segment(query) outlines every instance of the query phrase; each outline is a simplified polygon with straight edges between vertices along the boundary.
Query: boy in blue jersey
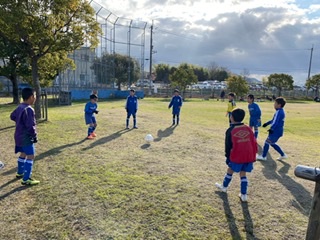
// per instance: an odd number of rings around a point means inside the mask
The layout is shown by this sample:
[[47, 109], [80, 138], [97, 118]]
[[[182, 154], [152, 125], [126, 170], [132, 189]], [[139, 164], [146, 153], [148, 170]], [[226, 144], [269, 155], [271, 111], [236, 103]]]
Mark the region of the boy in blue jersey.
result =
[[88, 128], [87, 139], [93, 140], [92, 139], [97, 136], [95, 132], [97, 125], [95, 114], [98, 114], [99, 111], [97, 110], [98, 106], [97, 103], [98, 99], [97, 95], [93, 94], [90, 95], [90, 100], [85, 106], [84, 113], [85, 111], [85, 124], [90, 126]]
[[[182, 104], [183, 101], [181, 96], [179, 95], [179, 91], [180, 90], [176, 89], [174, 91], [174, 96], [172, 98], [170, 103], [168, 107], [170, 109], [172, 106], [172, 111], [173, 119], [172, 126], [176, 124], [177, 125], [179, 125], [179, 119], [180, 111]], [[176, 122], [175, 120], [176, 117]]]
[[34, 111], [34, 109], [30, 106], [35, 103], [36, 97], [32, 88], [23, 88], [22, 93], [23, 102], [11, 113], [10, 118], [16, 123], [16, 127], [14, 136], [15, 142], [15, 153], [20, 153], [17, 161], [18, 167], [16, 177], [18, 178], [22, 178], [21, 185], [35, 185], [40, 183], [40, 181], [31, 178], [33, 166], [35, 155], [35, 145], [34, 145], [37, 141], [36, 121]]
[[283, 136], [284, 126], [285, 117], [285, 113], [283, 109], [286, 103], [285, 99], [281, 97], [277, 97], [279, 98], [276, 98], [274, 103], [274, 107], [276, 111], [273, 117], [273, 119], [267, 122], [261, 126], [266, 127], [271, 124], [269, 131], [268, 129], [269, 134], [265, 142], [262, 155], [257, 155], [257, 160], [266, 161], [267, 159], [267, 155], [270, 145], [281, 155], [276, 159], [278, 160], [282, 160], [287, 158], [287, 156], [280, 147], [280, 146], [276, 144], [279, 138]]
[[257, 139], [258, 135], [258, 129], [261, 125], [261, 112], [260, 108], [258, 104], [254, 102], [254, 95], [250, 94], [247, 97], [248, 107], [250, 115], [249, 124], [250, 128], [252, 128], [254, 133], [255, 138]]
[[136, 115], [138, 108], [138, 99], [136, 95], [135, 94], [135, 90], [133, 89], [130, 90], [130, 94], [127, 98], [125, 108], [127, 113], [126, 124], [126, 129], [129, 129], [129, 121], [132, 114], [133, 117], [133, 128], [136, 129], [138, 128], [136, 124]]

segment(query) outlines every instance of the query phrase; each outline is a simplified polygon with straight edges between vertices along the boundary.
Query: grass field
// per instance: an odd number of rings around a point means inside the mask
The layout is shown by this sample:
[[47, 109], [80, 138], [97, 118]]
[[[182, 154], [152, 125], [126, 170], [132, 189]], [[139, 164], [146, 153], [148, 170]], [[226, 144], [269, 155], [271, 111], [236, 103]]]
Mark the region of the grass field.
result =
[[[266, 162], [256, 162], [254, 171], [248, 175], [249, 184], [248, 203], [241, 203], [238, 197], [240, 181], [236, 174], [233, 179], [227, 194], [217, 191], [214, 185], [215, 181], [222, 182], [226, 169], [224, 154], [224, 136], [228, 123], [225, 113], [227, 102], [210, 101], [190, 99], [184, 103], [181, 113], [181, 125], [171, 128], [171, 110], [167, 109], [169, 99], [144, 99], [139, 101], [138, 122], [139, 129], [124, 130], [125, 122], [124, 100], [99, 102], [98, 127], [96, 131], [99, 136], [94, 140], [85, 140], [87, 129], [83, 117], [84, 102], [74, 102], [72, 106], [54, 107], [49, 108], [49, 121], [38, 124], [39, 140], [33, 177], [41, 181], [40, 185], [32, 187], [21, 186], [19, 181], [15, 179], [16, 163], [17, 157], [14, 153], [14, 124], [9, 119], [9, 115], [16, 106], [7, 104], [11, 99], [2, 98], [0, 108], [0, 160], [7, 164], [0, 172], [0, 239], [6, 240], [21, 239], [207, 239], [304, 239], [313, 195], [314, 183], [294, 177], [294, 170], [297, 164], [319, 166], [320, 105], [312, 102], [289, 102], [285, 107], [286, 114], [285, 136], [278, 142], [290, 158], [285, 161], [276, 161], [277, 153], [271, 148]], [[272, 102], [261, 102], [260, 106], [263, 112], [263, 122], [271, 119], [274, 111]], [[261, 128], [258, 140], [261, 149], [267, 134], [266, 129]], [[149, 146], [143, 139], [149, 132], [156, 138]], [[247, 110], [247, 103], [237, 102], [238, 106]], [[244, 121], [248, 123], [248, 115]]]

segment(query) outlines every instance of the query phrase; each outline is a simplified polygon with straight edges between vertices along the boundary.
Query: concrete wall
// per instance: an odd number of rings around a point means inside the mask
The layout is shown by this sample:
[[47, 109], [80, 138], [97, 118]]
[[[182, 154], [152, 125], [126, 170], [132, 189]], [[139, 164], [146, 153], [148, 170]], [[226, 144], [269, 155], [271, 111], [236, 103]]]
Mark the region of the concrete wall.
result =
[[[125, 99], [129, 94], [129, 90], [123, 91], [115, 90], [109, 89], [111, 90], [98, 90], [98, 97], [102, 99], [109, 99], [116, 98]], [[70, 91], [71, 93], [71, 100], [82, 100], [89, 99], [89, 97], [92, 93], [92, 91], [90, 90], [74, 89]], [[145, 96], [143, 91], [136, 91], [135, 94], [138, 98], [142, 99]]]

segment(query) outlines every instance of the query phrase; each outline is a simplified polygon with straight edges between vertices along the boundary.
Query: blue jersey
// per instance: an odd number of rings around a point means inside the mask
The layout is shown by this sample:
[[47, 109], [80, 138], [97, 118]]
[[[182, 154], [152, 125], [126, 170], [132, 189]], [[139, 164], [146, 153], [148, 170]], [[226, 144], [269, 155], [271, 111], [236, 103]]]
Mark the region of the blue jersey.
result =
[[268, 126], [270, 123], [271, 125], [270, 129], [272, 129], [274, 134], [278, 136], [282, 136], [283, 135], [284, 125], [285, 117], [285, 113], [283, 109], [284, 108], [278, 108], [280, 109], [276, 109], [276, 111], [273, 117], [273, 119], [267, 122]]
[[89, 123], [95, 122], [94, 112], [96, 111], [98, 106], [97, 103], [92, 103], [91, 101], [89, 102], [85, 105], [84, 113], [85, 111], [85, 120], [86, 124], [91, 124]]
[[137, 96], [134, 95], [134, 96], [129, 95], [127, 98], [125, 109], [126, 109], [128, 113], [136, 113], [138, 109], [138, 100]]
[[179, 95], [175, 96], [173, 96], [169, 105], [169, 108], [173, 107], [172, 108], [172, 114], [178, 114], [180, 113], [180, 109], [182, 105], [182, 97]]
[[252, 122], [253, 126], [257, 125], [258, 124], [258, 120], [262, 119], [261, 118], [261, 111], [259, 105], [257, 103], [253, 102], [254, 103], [248, 104], [248, 108], [250, 115], [250, 127]]

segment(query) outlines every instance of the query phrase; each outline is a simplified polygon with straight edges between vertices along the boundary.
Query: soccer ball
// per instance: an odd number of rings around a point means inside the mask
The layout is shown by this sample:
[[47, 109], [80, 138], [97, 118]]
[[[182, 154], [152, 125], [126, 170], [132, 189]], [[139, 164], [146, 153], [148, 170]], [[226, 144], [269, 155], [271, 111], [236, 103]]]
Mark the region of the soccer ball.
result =
[[150, 142], [152, 142], [154, 139], [152, 135], [151, 134], [147, 134], [145, 138], [145, 141]]
[[0, 169], [4, 168], [4, 163], [0, 161]]

